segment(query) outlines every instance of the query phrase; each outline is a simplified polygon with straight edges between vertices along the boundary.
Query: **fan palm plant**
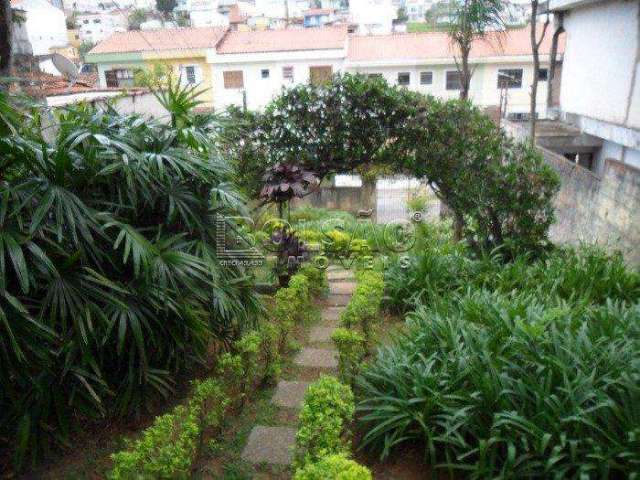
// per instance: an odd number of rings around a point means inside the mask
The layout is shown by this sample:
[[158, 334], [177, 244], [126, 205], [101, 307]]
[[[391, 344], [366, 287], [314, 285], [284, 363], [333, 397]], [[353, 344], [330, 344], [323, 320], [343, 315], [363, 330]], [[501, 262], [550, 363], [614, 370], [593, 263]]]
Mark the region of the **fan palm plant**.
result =
[[54, 141], [50, 144], [33, 124], [21, 127], [11, 122], [17, 112], [0, 97], [0, 199], [0, 379], [5, 387], [0, 392], [0, 438], [15, 438], [16, 462], [21, 464], [28, 454], [37, 457], [56, 444], [65, 443], [76, 419], [136, 413], [158, 397], [170, 394], [177, 374], [202, 361], [209, 341], [230, 342], [255, 320], [263, 308], [253, 289], [252, 277], [240, 267], [221, 266], [216, 257], [216, 214], [237, 214], [243, 205], [225, 161], [216, 152], [210, 126], [190, 118], [190, 108], [197, 103], [196, 94], [174, 85], [166, 95], [165, 107], [189, 129], [188, 136], [177, 127], [131, 115], [119, 115], [111, 108], [100, 110], [83, 104], [57, 115], [59, 125]]

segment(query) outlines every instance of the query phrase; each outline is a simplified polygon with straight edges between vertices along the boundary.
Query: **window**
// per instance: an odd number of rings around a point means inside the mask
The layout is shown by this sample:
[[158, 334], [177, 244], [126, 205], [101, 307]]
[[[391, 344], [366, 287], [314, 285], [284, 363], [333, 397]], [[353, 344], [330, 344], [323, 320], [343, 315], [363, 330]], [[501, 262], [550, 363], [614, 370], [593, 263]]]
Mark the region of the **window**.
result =
[[113, 69], [105, 72], [106, 85], [108, 88], [131, 87], [134, 83], [134, 75], [132, 70], [126, 69]]
[[521, 88], [522, 86], [523, 69], [499, 69], [498, 72], [498, 88]]
[[244, 87], [243, 78], [243, 71], [223, 71], [224, 89], [240, 89]]
[[262, 69], [261, 72], [261, 78], [264, 79], [268, 79], [270, 75], [270, 70], [268, 69]]
[[367, 75], [367, 78], [372, 79], [378, 79], [383, 78], [383, 75], [380, 73], [372, 73]]
[[186, 82], [189, 84], [195, 84], [197, 83], [196, 72], [196, 67], [192, 65], [188, 66], [186, 66], [184, 70], [185, 72]]
[[330, 81], [332, 76], [332, 66], [311, 66], [310, 69], [310, 80], [311, 84], [316, 85], [321, 85]]
[[431, 85], [433, 81], [433, 72], [429, 71], [424, 71], [420, 73], [420, 84], [423, 85]]
[[446, 71], [446, 90], [461, 90], [461, 77], [460, 72], [456, 71]]
[[294, 74], [293, 67], [291, 66], [286, 66], [282, 68], [283, 79], [287, 80], [292, 81], [294, 80]]
[[400, 72], [402, 73], [398, 73], [397, 81], [398, 85], [400, 85], [405, 86], [410, 85], [410, 73], [406, 72]]
[[547, 81], [548, 79], [548, 69], [544, 68], [541, 68], [538, 73], [538, 80], [541, 81]]

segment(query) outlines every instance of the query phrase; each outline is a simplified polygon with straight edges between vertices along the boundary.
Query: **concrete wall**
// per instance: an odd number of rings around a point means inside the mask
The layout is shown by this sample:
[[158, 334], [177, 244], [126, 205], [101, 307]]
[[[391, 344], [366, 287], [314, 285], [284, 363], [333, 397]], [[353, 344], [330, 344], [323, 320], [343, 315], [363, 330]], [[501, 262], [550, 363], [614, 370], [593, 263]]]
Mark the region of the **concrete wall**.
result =
[[557, 221], [551, 230], [551, 237], [553, 241], [561, 243], [594, 242], [605, 246], [612, 250], [621, 250], [629, 263], [636, 265], [640, 264], [640, 179], [640, 170], [613, 160], [607, 160], [601, 176], [596, 175], [590, 171], [571, 162], [556, 153], [546, 150], [542, 150], [546, 160], [560, 175], [562, 183], [560, 192], [556, 200], [556, 211]]
[[638, 74], [639, 26], [640, 3], [636, 1], [617, 0], [597, 3], [565, 12], [564, 25], [567, 35], [563, 66], [563, 78], [561, 90], [561, 107], [564, 112], [580, 115], [619, 126], [640, 129], [640, 87], [636, 78]]
[[336, 210], [346, 211], [356, 215], [359, 210], [365, 210], [372, 209], [374, 212], [372, 219], [375, 219], [376, 199], [376, 190], [374, 185], [365, 185], [361, 187], [345, 187], [325, 186], [321, 187], [319, 191], [300, 199], [294, 200], [292, 207], [297, 207], [303, 205]]

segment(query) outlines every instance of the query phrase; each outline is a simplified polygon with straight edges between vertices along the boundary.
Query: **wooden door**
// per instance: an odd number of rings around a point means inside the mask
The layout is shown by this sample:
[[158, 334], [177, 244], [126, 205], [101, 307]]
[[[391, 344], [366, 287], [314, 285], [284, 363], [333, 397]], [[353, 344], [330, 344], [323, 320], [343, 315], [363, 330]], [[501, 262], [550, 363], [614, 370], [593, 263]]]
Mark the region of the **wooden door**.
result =
[[310, 82], [314, 85], [319, 85], [327, 82], [331, 80], [332, 74], [332, 66], [311, 66], [310, 69]]

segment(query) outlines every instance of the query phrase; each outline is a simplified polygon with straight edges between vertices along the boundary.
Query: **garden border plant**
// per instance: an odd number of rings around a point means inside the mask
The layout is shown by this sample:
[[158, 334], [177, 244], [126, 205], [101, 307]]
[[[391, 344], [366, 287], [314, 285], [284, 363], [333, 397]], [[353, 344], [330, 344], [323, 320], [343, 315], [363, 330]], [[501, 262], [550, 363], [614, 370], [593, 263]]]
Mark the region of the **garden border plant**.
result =
[[[175, 408], [172, 412], [156, 418], [153, 425], [141, 433], [141, 438], [129, 444], [125, 450], [112, 455], [114, 465], [109, 477], [114, 480], [136, 478], [150, 479], [155, 478], [173, 479], [188, 478], [192, 467], [201, 449], [203, 435], [206, 431], [215, 436], [218, 430], [225, 425], [224, 414], [236, 413], [245, 406], [249, 392], [266, 384], [276, 384], [281, 371], [282, 356], [289, 350], [291, 332], [295, 325], [307, 322], [312, 308], [312, 293], [323, 291], [323, 285], [327, 283], [326, 272], [307, 264], [291, 278], [290, 286], [279, 290], [275, 296], [275, 302], [269, 319], [261, 321], [257, 329], [247, 332], [233, 344], [231, 351], [222, 354], [218, 359], [216, 377], [195, 383], [191, 394], [186, 403]], [[311, 278], [315, 284], [315, 288], [309, 288]], [[353, 397], [349, 407], [353, 410]]]

